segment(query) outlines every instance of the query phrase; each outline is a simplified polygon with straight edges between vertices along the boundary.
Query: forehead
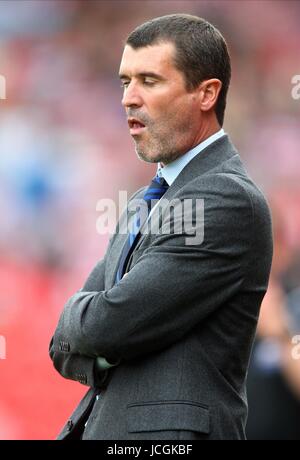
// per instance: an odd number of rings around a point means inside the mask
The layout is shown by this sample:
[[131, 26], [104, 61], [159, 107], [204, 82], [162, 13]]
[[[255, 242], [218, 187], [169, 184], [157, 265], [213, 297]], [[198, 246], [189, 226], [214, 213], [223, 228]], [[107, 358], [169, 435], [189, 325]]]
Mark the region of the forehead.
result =
[[131, 76], [144, 72], [153, 72], [163, 74], [167, 74], [173, 72], [178, 72], [174, 65], [175, 47], [173, 43], [167, 42], [169, 43], [162, 43], [135, 49], [128, 45], [125, 46], [122, 57], [120, 67], [120, 74]]

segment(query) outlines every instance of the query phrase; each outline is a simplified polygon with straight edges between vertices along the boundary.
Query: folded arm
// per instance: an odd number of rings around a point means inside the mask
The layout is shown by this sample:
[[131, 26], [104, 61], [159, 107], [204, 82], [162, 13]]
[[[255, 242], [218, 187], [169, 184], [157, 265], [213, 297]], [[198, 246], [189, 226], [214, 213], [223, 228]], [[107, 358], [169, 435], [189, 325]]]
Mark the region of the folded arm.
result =
[[[176, 342], [239, 291], [244, 279], [246, 268], [249, 262], [249, 254], [253, 229], [253, 215], [252, 206], [248, 196], [243, 190], [237, 190], [236, 184], [230, 188], [226, 177], [226, 187], [211, 188], [210, 181], [204, 185], [205, 194], [199, 191], [199, 198], [204, 198], [204, 241], [197, 246], [185, 244], [188, 234], [162, 234], [156, 237], [153, 242], [144, 252], [126, 277], [109, 290], [86, 288], [73, 295], [66, 304], [54, 336], [54, 351], [58, 347], [60, 340], [67, 340], [70, 345], [70, 351], [92, 357], [103, 356], [113, 362], [122, 359], [132, 359], [145, 354], [162, 349]], [[169, 223], [163, 222], [162, 233]]]
[[[108, 369], [114, 366], [116, 363], [110, 363], [103, 357], [92, 358], [83, 354], [69, 352], [69, 343], [61, 340], [55, 351], [53, 343], [55, 338], [52, 337], [49, 347], [49, 354], [55, 368], [64, 378], [77, 381], [85, 385], [93, 387], [102, 386], [105, 382], [108, 376]], [[105, 258], [98, 262], [88, 277], [82, 289], [85, 291], [91, 289], [104, 289]], [[66, 349], [64, 350], [64, 345], [66, 345]]]

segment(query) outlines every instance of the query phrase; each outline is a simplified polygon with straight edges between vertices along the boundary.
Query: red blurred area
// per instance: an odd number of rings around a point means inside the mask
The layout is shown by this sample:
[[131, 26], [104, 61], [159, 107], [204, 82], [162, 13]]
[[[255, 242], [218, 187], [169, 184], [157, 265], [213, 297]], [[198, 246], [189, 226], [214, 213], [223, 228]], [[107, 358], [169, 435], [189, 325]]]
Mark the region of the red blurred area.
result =
[[67, 296], [77, 289], [79, 279], [58, 279], [62, 275], [45, 268], [23, 264], [17, 264], [7, 260], [0, 261], [1, 323], [1, 335], [5, 337], [6, 345], [6, 359], [0, 360], [1, 383], [0, 414], [0, 427], [1, 439], [54, 439], [79, 400], [87, 389], [79, 384], [65, 380], [56, 372], [48, 355], [48, 346], [58, 318], [57, 304], [63, 304]]

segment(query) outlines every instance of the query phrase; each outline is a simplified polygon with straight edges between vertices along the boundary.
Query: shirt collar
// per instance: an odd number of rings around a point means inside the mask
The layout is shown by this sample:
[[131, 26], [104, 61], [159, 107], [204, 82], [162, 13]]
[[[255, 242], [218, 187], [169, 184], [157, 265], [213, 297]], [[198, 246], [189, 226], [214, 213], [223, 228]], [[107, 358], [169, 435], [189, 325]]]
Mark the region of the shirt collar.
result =
[[184, 167], [198, 154], [208, 146], [224, 135], [225, 135], [224, 129], [220, 129], [220, 130], [209, 137], [190, 150], [189, 151], [172, 162], [168, 164], [163, 167], [158, 163], [157, 171], [157, 175], [165, 179], [169, 186], [173, 183]]

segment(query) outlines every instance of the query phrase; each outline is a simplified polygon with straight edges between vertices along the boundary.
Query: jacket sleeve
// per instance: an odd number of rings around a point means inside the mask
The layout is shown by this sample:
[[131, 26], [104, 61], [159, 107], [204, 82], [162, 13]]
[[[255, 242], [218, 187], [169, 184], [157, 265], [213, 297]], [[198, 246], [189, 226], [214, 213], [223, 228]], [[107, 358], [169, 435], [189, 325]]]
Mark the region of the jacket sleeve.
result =
[[[59, 334], [55, 334], [57, 335], [51, 339], [49, 347], [49, 354], [55, 368], [64, 378], [78, 381], [89, 386], [102, 385], [106, 382], [110, 368], [118, 365], [120, 360], [108, 361], [105, 356], [106, 355], [86, 353], [82, 350], [76, 349], [74, 347], [70, 348], [70, 342], [65, 334], [60, 335], [60, 339], [58, 339]], [[113, 242], [117, 232], [118, 226], [115, 232], [110, 239], [108, 249], [105, 255], [95, 266], [82, 287], [79, 292], [94, 291], [100, 292], [104, 290], [105, 286], [105, 273], [106, 259], [109, 248]], [[144, 188], [141, 188], [130, 197], [130, 200], [134, 199]]]
[[81, 290], [86, 291], [98, 290], [99, 291], [104, 290], [105, 284], [105, 255], [96, 265], [91, 272], [88, 277]]
[[[60, 340], [68, 340], [71, 351], [89, 356], [104, 356], [112, 362], [120, 359], [129, 360], [166, 347], [176, 342], [225, 303], [240, 290], [247, 273], [253, 251], [254, 215], [251, 199], [243, 187], [223, 175], [202, 182], [202, 188], [198, 190], [198, 197], [204, 199], [204, 239], [197, 245], [186, 244], [190, 235], [185, 232], [177, 233], [164, 232], [164, 228], [171, 223], [163, 220], [162, 231], [144, 251], [128, 274], [117, 284], [108, 290], [95, 289], [79, 291], [68, 300], [61, 315], [54, 337], [54, 350], [58, 345]], [[191, 195], [186, 192], [185, 198], [195, 197], [195, 190], [191, 188]]]
[[[108, 371], [107, 369], [112, 366], [107, 365], [105, 358], [100, 358], [100, 360], [96, 360], [83, 354], [69, 352], [70, 344], [66, 341], [60, 341], [55, 350], [54, 349], [54, 337], [52, 337], [49, 347], [49, 354], [55, 368], [61, 376], [68, 379], [77, 381], [82, 384], [93, 387], [103, 385], [107, 378]], [[95, 289], [104, 290], [105, 258], [102, 258], [96, 265], [88, 277], [82, 289], [85, 291], [91, 289]]]
[[73, 380], [90, 387], [101, 387], [106, 383], [108, 375], [108, 370], [106, 369], [100, 370], [97, 365], [97, 361], [93, 358], [78, 354], [79, 353], [70, 353], [59, 351], [54, 351], [53, 342], [53, 338], [50, 343], [49, 352], [52, 361], [55, 368], [61, 376], [67, 379]]

